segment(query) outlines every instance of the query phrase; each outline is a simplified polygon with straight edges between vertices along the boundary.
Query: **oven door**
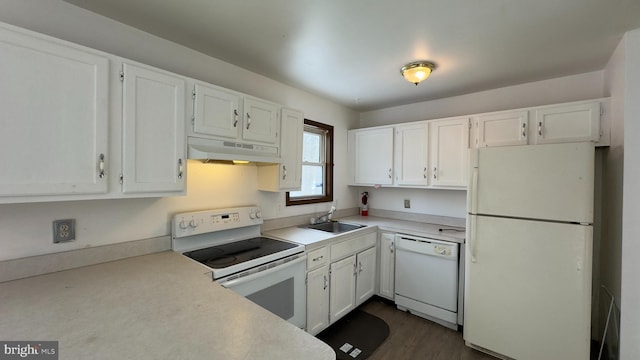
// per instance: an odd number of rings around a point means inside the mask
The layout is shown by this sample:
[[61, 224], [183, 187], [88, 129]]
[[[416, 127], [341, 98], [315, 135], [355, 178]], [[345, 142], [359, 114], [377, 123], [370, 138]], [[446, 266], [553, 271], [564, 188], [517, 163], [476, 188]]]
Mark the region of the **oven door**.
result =
[[232, 290], [302, 329], [306, 327], [306, 287], [305, 283], [306, 267], [306, 254], [296, 259], [267, 269], [230, 280], [223, 278], [218, 281], [221, 285]]

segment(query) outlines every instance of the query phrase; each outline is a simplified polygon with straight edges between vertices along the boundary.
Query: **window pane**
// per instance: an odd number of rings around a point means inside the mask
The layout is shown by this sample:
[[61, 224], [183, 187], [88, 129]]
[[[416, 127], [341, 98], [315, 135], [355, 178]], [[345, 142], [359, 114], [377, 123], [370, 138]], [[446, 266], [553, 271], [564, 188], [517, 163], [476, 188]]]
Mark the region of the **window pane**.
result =
[[294, 191], [290, 192], [290, 197], [312, 196], [317, 195], [324, 195], [323, 186], [324, 186], [323, 181], [324, 177], [323, 170], [323, 166], [315, 165], [302, 165], [302, 184], [301, 191]]
[[307, 132], [305, 130], [303, 137], [303, 162], [311, 162], [320, 163], [320, 155], [321, 135], [319, 134]]

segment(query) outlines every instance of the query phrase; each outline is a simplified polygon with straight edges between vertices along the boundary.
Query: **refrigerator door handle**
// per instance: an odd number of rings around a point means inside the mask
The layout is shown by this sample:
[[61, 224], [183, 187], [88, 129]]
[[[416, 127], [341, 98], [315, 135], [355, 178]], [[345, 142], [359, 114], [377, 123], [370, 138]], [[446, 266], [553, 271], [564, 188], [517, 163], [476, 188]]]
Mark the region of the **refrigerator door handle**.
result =
[[470, 237], [468, 241], [470, 253], [470, 259], [472, 263], [476, 263], [477, 261], [477, 240], [476, 236], [477, 220], [477, 216], [471, 216], [470, 219], [470, 232], [469, 237]]
[[467, 205], [468, 211], [472, 214], [477, 214], [477, 199], [478, 175], [479, 167], [473, 167], [472, 170], [470, 185], [469, 190], [468, 188]]

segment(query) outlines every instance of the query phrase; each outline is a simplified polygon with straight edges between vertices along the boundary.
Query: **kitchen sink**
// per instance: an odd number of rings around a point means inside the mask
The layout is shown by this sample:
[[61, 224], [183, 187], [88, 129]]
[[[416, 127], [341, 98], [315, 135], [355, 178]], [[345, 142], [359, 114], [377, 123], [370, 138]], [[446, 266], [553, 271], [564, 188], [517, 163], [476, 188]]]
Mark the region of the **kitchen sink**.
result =
[[304, 228], [318, 230], [336, 234], [354, 230], [365, 227], [367, 225], [361, 225], [345, 223], [337, 221], [333, 221], [327, 222], [317, 224], [313, 224], [302, 226]]

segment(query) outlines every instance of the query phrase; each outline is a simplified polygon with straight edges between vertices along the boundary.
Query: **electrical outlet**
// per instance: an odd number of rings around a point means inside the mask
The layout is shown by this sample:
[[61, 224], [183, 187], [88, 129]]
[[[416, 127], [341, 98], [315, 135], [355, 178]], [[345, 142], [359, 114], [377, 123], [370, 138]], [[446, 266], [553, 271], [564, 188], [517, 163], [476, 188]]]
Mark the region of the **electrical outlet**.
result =
[[404, 208], [408, 208], [412, 207], [410, 205], [410, 199], [404, 199]]
[[75, 240], [75, 219], [66, 219], [62, 220], [57, 220], [53, 221], [53, 242], [56, 243], [66, 242]]

